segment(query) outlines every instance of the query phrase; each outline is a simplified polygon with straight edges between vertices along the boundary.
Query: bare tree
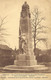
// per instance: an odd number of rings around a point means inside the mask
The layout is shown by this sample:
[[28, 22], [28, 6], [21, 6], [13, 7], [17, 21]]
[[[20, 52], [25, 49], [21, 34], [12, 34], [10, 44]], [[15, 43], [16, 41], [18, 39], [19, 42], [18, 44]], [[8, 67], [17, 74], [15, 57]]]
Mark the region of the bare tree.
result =
[[36, 53], [36, 49], [38, 42], [42, 41], [46, 42], [48, 40], [45, 38], [41, 38], [37, 36], [42, 33], [45, 34], [46, 32], [47, 31], [43, 31], [46, 29], [42, 30], [44, 29], [42, 28], [48, 28], [41, 23], [45, 20], [45, 18], [40, 16], [41, 13], [39, 12], [38, 8], [35, 8], [33, 12], [32, 13], [33, 18], [32, 19], [32, 23], [31, 21], [32, 25], [32, 32], [34, 40], [34, 53]]
[[6, 29], [2, 26], [6, 23], [5, 20], [7, 16], [6, 16], [3, 18], [0, 17], [0, 41], [4, 41], [5, 43], [4, 35], [8, 35], [5, 33], [4, 32]]

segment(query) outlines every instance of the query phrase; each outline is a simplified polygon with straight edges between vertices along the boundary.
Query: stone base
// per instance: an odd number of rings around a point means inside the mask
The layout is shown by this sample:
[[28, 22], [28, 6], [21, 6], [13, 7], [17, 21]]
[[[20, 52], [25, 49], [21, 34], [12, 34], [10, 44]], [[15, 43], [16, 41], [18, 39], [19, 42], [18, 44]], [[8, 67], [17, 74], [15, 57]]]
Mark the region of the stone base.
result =
[[5, 70], [10, 70], [17, 71], [15, 70], [23, 71], [27, 71], [40, 70], [48, 70], [48, 67], [45, 67], [45, 65], [40, 65], [28, 66], [20, 66], [12, 65], [8, 65], [10, 66], [6, 66], [2, 69]]
[[34, 56], [30, 58], [30, 56], [26, 56], [25, 54], [20, 54], [20, 56], [19, 54], [14, 62], [14, 65], [9, 65], [4, 67], [3, 70], [7, 70], [12, 71], [10, 70], [17, 71], [35, 71], [33, 70], [37, 71], [40, 70], [38, 71], [44, 70], [48, 70], [47, 66], [46, 68], [45, 65], [37, 65], [37, 63], [35, 59], [35, 56]]
[[37, 59], [36, 61], [35, 56], [31, 56], [24, 54], [18, 54], [20, 55], [16, 55], [16, 60], [14, 60], [14, 65], [19, 66], [32, 66], [37, 64]]

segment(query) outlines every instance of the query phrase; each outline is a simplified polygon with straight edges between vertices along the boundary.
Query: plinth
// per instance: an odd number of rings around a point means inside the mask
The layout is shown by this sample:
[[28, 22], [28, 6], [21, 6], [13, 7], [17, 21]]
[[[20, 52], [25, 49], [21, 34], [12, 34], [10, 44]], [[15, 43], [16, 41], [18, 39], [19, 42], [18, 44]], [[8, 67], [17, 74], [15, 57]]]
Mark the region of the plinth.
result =
[[14, 61], [14, 65], [9, 65], [4, 67], [3, 70], [7, 71], [11, 71], [15, 72], [13, 71], [24, 72], [38, 72], [36, 71], [40, 72], [48, 70], [48, 69], [49, 68], [44, 65], [38, 65], [36, 60], [34, 60], [35, 58], [35, 55], [33, 60], [33, 57], [30, 61], [30, 56], [26, 56], [26, 54], [19, 54], [21, 55], [17, 55], [17, 59]]

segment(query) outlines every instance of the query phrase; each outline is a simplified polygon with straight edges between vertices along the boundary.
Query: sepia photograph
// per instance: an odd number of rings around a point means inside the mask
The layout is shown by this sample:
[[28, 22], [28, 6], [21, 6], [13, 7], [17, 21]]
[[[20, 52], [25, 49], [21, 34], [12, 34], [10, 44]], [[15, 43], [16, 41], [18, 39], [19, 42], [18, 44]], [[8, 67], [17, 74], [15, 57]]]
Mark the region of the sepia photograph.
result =
[[0, 73], [51, 73], [51, 11], [50, 7], [51, 9], [51, 3], [50, 5], [51, 1], [49, 0], [0, 0]]

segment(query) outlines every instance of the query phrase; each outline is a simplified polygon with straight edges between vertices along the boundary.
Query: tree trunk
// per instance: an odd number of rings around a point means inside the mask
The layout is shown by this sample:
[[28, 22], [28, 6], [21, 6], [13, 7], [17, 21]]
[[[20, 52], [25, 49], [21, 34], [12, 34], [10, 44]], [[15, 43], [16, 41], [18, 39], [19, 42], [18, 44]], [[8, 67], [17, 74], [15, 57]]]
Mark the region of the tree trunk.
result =
[[35, 29], [34, 38], [34, 56], [36, 53], [36, 27], [35, 25]]
[[34, 39], [34, 55], [36, 55], [36, 44]]

